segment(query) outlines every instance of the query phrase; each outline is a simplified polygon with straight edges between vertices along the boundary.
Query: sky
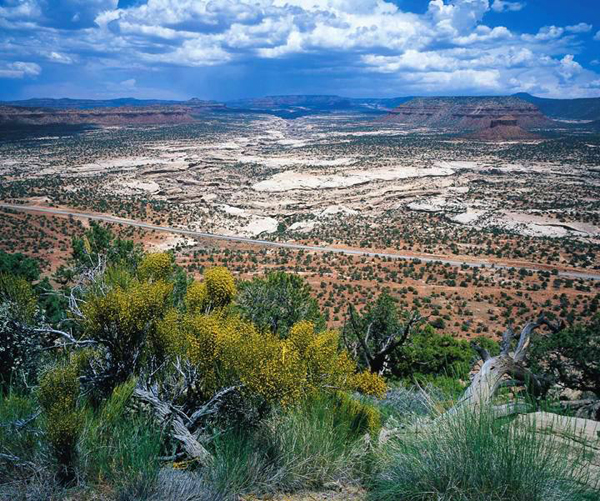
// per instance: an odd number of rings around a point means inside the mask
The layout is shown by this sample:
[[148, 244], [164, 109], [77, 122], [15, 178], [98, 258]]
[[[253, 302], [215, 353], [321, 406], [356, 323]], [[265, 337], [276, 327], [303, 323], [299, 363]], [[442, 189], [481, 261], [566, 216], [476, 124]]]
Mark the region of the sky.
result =
[[600, 0], [0, 0], [0, 100], [38, 97], [103, 99], [121, 97], [176, 99], [196, 98], [222, 100], [282, 94], [333, 94], [351, 97], [389, 97], [423, 95], [504, 95], [522, 92], [553, 98], [600, 97]]

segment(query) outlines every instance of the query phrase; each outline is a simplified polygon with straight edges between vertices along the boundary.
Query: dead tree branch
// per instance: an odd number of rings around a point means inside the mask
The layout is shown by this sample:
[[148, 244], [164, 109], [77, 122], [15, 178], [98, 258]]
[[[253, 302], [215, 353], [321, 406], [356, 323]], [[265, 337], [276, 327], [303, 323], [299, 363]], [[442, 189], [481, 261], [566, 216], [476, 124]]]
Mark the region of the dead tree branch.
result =
[[373, 322], [369, 323], [365, 330], [362, 329], [353, 308], [349, 308], [349, 313], [350, 325], [360, 347], [361, 354], [366, 366], [368, 366], [371, 372], [382, 373], [388, 365], [391, 354], [398, 348], [406, 343], [413, 329], [422, 319], [419, 313], [415, 311], [411, 313], [408, 319], [399, 331], [395, 331], [380, 338], [373, 336]]
[[480, 370], [474, 377], [471, 384], [453, 409], [457, 410], [466, 407], [476, 408], [480, 406], [491, 402], [498, 389], [506, 384], [509, 379], [512, 385], [518, 382], [529, 387], [535, 395], [540, 395], [548, 386], [548, 382], [534, 374], [525, 367], [524, 363], [531, 341], [532, 333], [538, 328], [543, 325], [553, 329], [559, 329], [560, 325], [553, 324], [542, 313], [535, 321], [529, 322], [523, 327], [519, 335], [516, 349], [511, 354], [511, 344], [516, 335], [511, 326], [507, 328], [503, 335], [500, 355], [493, 357], [485, 350], [474, 343], [472, 345], [482, 358], [484, 362]]
[[194, 436], [184, 423], [184, 419], [189, 422], [190, 418], [172, 405], [161, 400], [157, 395], [156, 389], [144, 389], [139, 387], [134, 390], [134, 396], [151, 405], [158, 420], [167, 429], [171, 428], [171, 434], [172, 438], [179, 442], [188, 456], [199, 461], [201, 464], [208, 464], [213, 460], [211, 455]]

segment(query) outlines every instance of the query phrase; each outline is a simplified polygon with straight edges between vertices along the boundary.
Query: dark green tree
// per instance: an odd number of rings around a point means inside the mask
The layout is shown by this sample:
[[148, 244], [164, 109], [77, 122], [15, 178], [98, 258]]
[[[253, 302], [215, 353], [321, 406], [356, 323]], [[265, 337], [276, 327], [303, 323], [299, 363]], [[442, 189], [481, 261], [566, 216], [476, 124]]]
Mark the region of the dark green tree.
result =
[[263, 278], [256, 278], [251, 281], [240, 283], [239, 291], [236, 302], [243, 316], [252, 321], [259, 329], [276, 333], [283, 338], [287, 337], [290, 329], [295, 323], [304, 320], [314, 322], [316, 330], [322, 330], [325, 326], [325, 321], [319, 310], [318, 303], [311, 295], [311, 290], [309, 285], [302, 277], [282, 272], [272, 272]]
[[23, 278], [29, 282], [33, 282], [38, 280], [40, 276], [40, 268], [38, 262], [34, 259], [28, 257], [20, 253], [9, 253], [0, 250], [0, 273], [4, 273]]
[[[430, 325], [425, 324], [417, 311], [408, 312], [399, 310], [394, 299], [384, 292], [374, 302], [368, 303], [360, 315], [353, 305], [349, 305], [347, 320], [343, 332], [343, 338], [347, 347], [356, 357], [362, 366], [374, 372], [381, 373], [401, 379], [413, 379], [419, 376], [444, 376], [463, 379], [467, 377], [476, 354], [468, 342], [438, 332]], [[480, 343], [492, 354], [499, 354], [499, 347], [496, 342], [484, 338]]]
[[409, 339], [412, 329], [422, 320], [417, 312], [407, 313], [399, 312], [394, 300], [390, 295], [383, 293], [378, 297], [376, 301], [367, 305], [362, 314], [358, 313], [354, 305], [350, 304], [348, 308], [347, 321], [343, 330], [343, 339], [350, 352], [355, 354], [360, 363], [374, 373], [394, 372], [393, 363], [393, 354]]
[[127, 265], [134, 267], [139, 261], [143, 253], [141, 246], [137, 245], [131, 240], [122, 239], [117, 237], [108, 229], [96, 222], [92, 221], [89, 228], [82, 237], [73, 237], [72, 242], [72, 257], [76, 265], [87, 267], [96, 266], [101, 256], [109, 263]]
[[552, 378], [554, 382], [566, 388], [583, 391], [589, 391], [600, 397], [600, 316], [595, 316], [592, 321], [586, 324], [575, 324], [548, 334], [538, 333], [533, 337], [529, 354], [529, 365], [534, 373], [544, 374]]
[[424, 326], [412, 335], [406, 343], [393, 353], [393, 373], [396, 378], [413, 378], [421, 376], [447, 376], [453, 378], [463, 379], [468, 376], [474, 357], [474, 352], [467, 341], [458, 339], [451, 336], [438, 333], [430, 326]]

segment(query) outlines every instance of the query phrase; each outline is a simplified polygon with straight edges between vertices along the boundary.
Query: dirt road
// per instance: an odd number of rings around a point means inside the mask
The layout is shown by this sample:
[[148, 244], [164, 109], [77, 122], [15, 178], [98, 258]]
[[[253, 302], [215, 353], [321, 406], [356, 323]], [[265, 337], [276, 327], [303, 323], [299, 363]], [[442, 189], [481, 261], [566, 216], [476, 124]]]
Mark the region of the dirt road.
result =
[[[356, 249], [306, 245], [297, 243], [280, 242], [237, 236], [224, 235], [202, 232], [180, 228], [155, 225], [143, 222], [107, 215], [79, 212], [70, 210], [37, 206], [10, 204], [0, 203], [0, 208], [29, 212], [62, 215], [131, 226], [151, 230], [184, 235], [192, 237], [222, 240], [262, 246], [327, 253], [335, 253], [373, 257], [382, 257], [403, 260], [413, 260], [417, 259], [423, 262], [437, 262], [454, 266], [463, 266], [505, 269], [516, 268], [523, 268], [529, 271], [553, 271], [541, 265], [532, 264], [525, 266], [518, 266], [501, 263], [495, 263], [473, 260], [465, 261], [449, 259], [445, 257], [409, 255], [383, 252], [375, 252]], [[574, 279], [600, 280], [600, 273], [558, 270], [558, 276]]]

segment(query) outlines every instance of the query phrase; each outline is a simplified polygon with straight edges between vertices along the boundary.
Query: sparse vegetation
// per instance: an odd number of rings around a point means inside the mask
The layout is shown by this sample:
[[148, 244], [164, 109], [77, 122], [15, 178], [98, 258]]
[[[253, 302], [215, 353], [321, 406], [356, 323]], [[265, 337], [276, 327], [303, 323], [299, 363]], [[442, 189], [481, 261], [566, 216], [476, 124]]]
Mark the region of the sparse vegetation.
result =
[[[585, 275], [600, 268], [598, 245], [591, 229], [599, 225], [596, 183], [590, 182], [600, 161], [597, 136], [577, 133], [539, 143], [486, 145], [458, 141], [444, 130], [422, 134], [389, 123], [383, 131], [349, 113], [335, 120], [308, 116], [289, 126], [293, 147], [273, 142], [278, 123], [261, 115], [245, 116], [244, 122], [210, 114], [202, 124], [69, 131], [60, 141], [27, 137], [0, 141], [0, 159], [13, 159], [0, 170], [0, 201], [15, 204], [38, 204], [104, 213], [162, 225], [220, 233], [255, 234], [263, 239], [357, 248], [353, 254], [178, 237], [146, 228], [91, 222], [84, 218], [0, 209], [0, 499], [207, 500], [265, 499], [309, 490], [354, 489], [358, 499], [485, 501], [590, 500], [599, 497], [595, 435], [566, 434], [536, 425], [542, 410], [598, 419], [598, 310], [600, 283]], [[348, 172], [427, 168], [447, 161], [452, 170], [427, 177], [382, 178], [315, 191], [262, 191], [263, 183], [286, 171], [347, 180]], [[538, 317], [526, 362], [515, 355], [530, 337], [499, 336], [509, 325], [526, 325]], [[488, 360], [498, 360], [507, 367], [496, 384], [485, 385], [489, 367]], [[475, 223], [455, 218], [474, 209], [491, 212]], [[503, 266], [481, 268], [468, 265], [484, 260]], [[507, 163], [534, 165], [531, 169], [506, 169]], [[243, 154], [236, 141], [242, 136], [262, 139], [244, 142]], [[480, 386], [487, 392], [480, 402], [472, 392]], [[584, 415], [575, 404], [585, 401], [589, 412]], [[384, 252], [407, 255], [395, 260]]]

